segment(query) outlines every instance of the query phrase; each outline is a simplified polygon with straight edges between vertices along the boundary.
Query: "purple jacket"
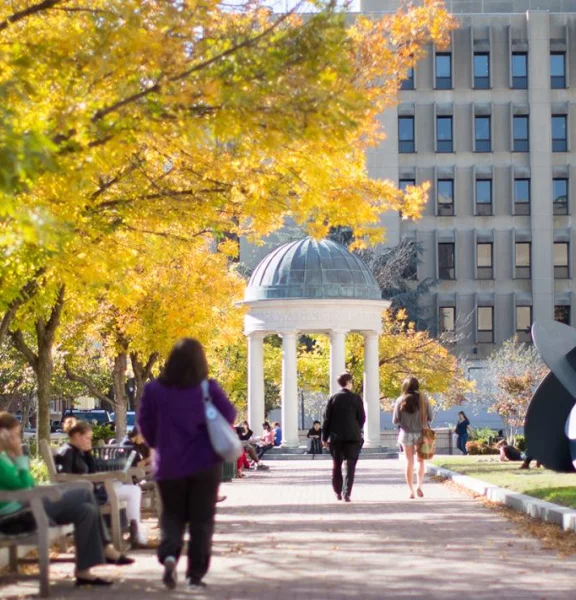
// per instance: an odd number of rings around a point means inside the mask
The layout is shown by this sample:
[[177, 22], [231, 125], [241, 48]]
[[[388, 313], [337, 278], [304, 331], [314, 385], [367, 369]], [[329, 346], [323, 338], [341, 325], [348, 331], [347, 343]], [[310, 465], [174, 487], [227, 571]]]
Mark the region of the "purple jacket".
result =
[[[154, 466], [155, 479], [159, 480], [184, 478], [219, 464], [223, 461], [213, 450], [207, 431], [201, 387], [185, 388], [168, 387], [156, 379], [146, 384], [138, 413], [138, 426], [149, 446], [155, 449]], [[209, 388], [211, 397], [214, 404], [224, 417], [232, 424], [236, 415], [236, 410], [216, 381], [210, 379]]]

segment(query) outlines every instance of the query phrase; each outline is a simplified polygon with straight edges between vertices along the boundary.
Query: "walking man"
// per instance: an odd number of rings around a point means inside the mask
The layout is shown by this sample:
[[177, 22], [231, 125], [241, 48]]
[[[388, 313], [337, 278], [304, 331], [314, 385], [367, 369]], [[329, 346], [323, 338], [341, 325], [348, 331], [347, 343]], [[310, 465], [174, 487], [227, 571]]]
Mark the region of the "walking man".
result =
[[[338, 376], [337, 382], [342, 388], [330, 398], [326, 407], [322, 429], [322, 437], [323, 445], [329, 448], [333, 461], [332, 486], [338, 500], [342, 500], [343, 495], [346, 502], [350, 502], [356, 466], [361, 447], [362, 431], [366, 418], [362, 399], [356, 394], [352, 392], [352, 377], [350, 373], [345, 372]], [[342, 473], [342, 463], [346, 459], [346, 475], [344, 479]]]

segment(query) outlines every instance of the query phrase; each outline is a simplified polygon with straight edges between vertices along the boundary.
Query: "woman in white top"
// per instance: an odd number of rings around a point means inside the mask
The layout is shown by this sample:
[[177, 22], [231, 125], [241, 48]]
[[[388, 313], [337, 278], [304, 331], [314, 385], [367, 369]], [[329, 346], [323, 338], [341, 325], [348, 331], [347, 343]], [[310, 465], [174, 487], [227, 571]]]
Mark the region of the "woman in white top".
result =
[[416, 447], [423, 431], [423, 420], [420, 413], [421, 401], [426, 412], [426, 427], [433, 418], [431, 407], [425, 395], [419, 391], [419, 381], [414, 377], [408, 377], [402, 383], [402, 394], [395, 403], [392, 422], [400, 427], [398, 442], [403, 447], [406, 457], [405, 477], [410, 491], [410, 499], [415, 498], [413, 485], [414, 463], [415, 455], [418, 459], [417, 484], [416, 492], [419, 497], [423, 497], [422, 485], [425, 467], [424, 460], [417, 456]]

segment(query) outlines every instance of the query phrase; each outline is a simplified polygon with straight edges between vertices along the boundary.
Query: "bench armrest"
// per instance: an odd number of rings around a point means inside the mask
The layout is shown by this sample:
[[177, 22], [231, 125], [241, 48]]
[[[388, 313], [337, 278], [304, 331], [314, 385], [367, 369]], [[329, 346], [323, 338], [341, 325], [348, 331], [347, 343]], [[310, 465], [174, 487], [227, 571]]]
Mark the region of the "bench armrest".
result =
[[131, 480], [127, 473], [120, 471], [112, 471], [108, 472], [101, 472], [90, 474], [80, 474], [58, 473], [55, 477], [56, 482], [82, 482], [103, 483], [107, 481], [120, 481], [124, 483], [131, 483]]
[[8, 502], [15, 501], [23, 503], [28, 503], [34, 499], [47, 499], [52, 501], [56, 501], [60, 499], [63, 491], [59, 486], [47, 485], [45, 486], [39, 486], [34, 488], [8, 491], [0, 491], [0, 502]]
[[145, 479], [146, 474], [144, 469], [140, 467], [132, 467], [128, 469], [127, 474], [131, 477], [133, 477], [139, 480]]

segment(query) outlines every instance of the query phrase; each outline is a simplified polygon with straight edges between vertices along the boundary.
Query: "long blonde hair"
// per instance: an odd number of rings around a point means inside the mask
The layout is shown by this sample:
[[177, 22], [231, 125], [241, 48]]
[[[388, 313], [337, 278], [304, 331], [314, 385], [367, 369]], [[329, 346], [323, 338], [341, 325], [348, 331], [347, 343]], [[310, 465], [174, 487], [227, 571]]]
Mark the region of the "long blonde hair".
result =
[[419, 382], [414, 376], [410, 376], [403, 381], [401, 390], [402, 392], [402, 400], [400, 404], [399, 410], [413, 415], [419, 408], [420, 401]]

